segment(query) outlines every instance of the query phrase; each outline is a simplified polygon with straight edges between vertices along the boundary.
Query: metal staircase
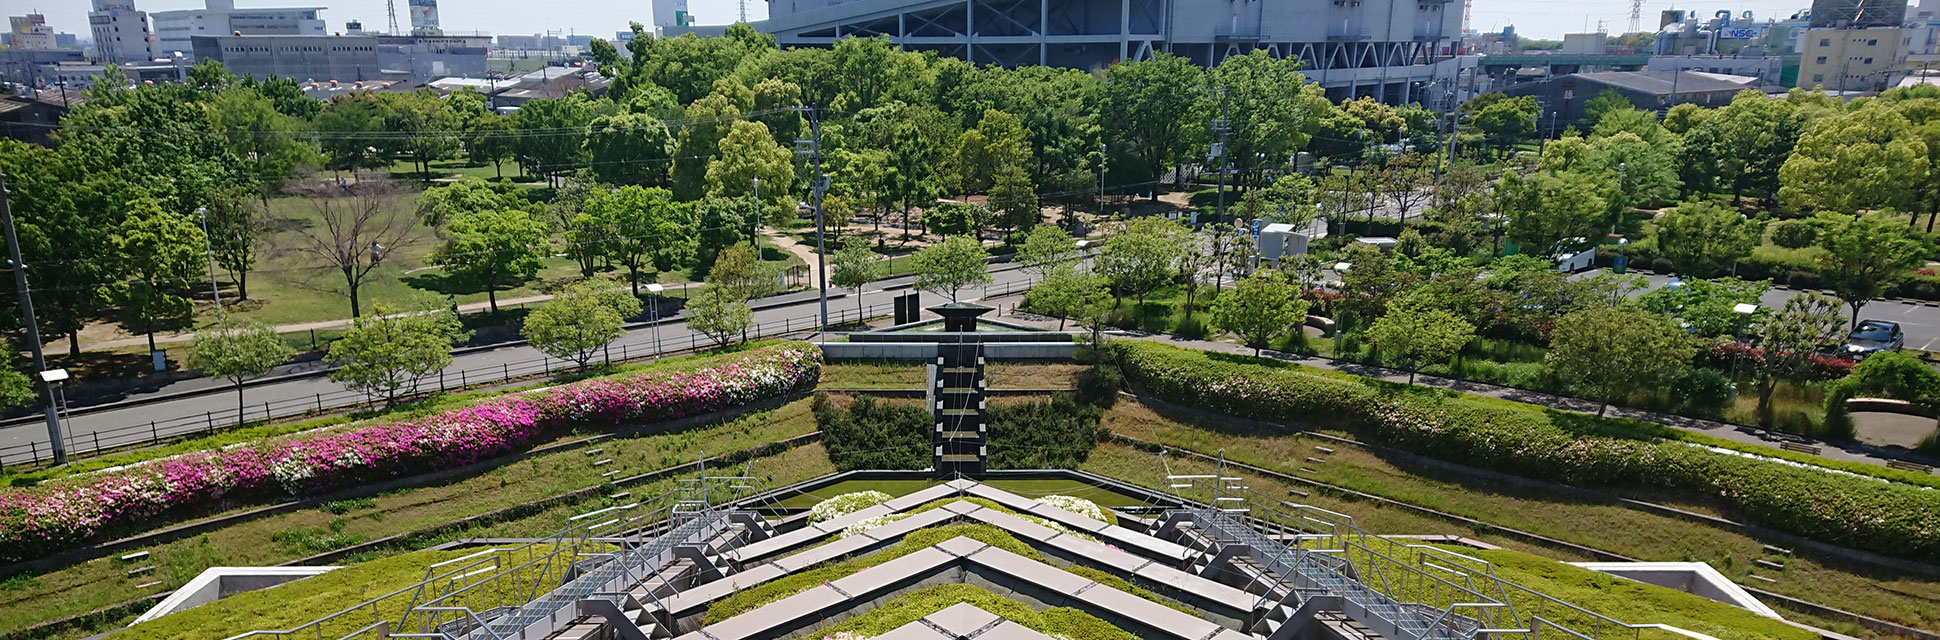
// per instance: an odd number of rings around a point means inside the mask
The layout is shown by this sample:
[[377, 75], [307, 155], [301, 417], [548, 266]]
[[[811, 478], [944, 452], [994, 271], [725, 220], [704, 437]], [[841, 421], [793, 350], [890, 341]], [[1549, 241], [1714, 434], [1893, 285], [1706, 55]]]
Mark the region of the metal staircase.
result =
[[985, 367], [982, 345], [978, 342], [939, 343], [937, 357], [930, 368], [929, 400], [933, 415], [933, 467], [940, 478], [951, 478], [982, 473], [986, 468], [988, 430]]

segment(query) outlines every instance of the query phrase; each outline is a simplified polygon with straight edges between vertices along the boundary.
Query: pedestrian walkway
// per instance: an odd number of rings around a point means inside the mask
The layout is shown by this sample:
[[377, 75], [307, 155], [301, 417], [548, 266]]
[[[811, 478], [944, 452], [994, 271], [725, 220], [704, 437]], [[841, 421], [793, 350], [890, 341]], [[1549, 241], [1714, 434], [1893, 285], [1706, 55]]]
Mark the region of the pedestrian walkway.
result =
[[794, 255], [803, 259], [806, 264], [809, 275], [807, 282], [810, 289], [820, 289], [823, 275], [818, 267], [818, 257], [813, 247], [804, 245], [788, 235], [778, 230], [770, 228], [764, 228], [762, 232], [765, 238], [775, 246]]
[[[309, 331], [343, 329], [350, 326], [351, 319], [341, 319], [277, 325], [272, 328], [278, 333], [301, 333]], [[147, 336], [133, 336], [93, 342], [83, 342], [84, 349], [90, 351], [114, 350], [125, 347], [147, 345]], [[513, 308], [528, 304], [543, 303], [554, 298], [550, 293], [512, 298], [505, 298], [498, 301], [499, 308]], [[193, 339], [194, 332], [157, 333], [153, 338], [156, 344], [188, 342]], [[489, 300], [458, 305], [459, 313], [483, 312], [491, 309]], [[65, 341], [55, 340], [47, 343], [46, 350], [59, 351], [65, 349]]]
[[[1588, 414], [1597, 413], [1600, 402], [1530, 390], [1419, 373], [1414, 380], [1416, 385], [1509, 400], [1557, 410]], [[1745, 444], [1776, 448], [1778, 442], [1763, 435], [1765, 431], [1754, 427], [1615, 405], [1610, 405], [1605, 416], [1651, 422]], [[1314, 356], [1264, 350], [1261, 357], [1397, 383], [1408, 383], [1409, 374], [1405, 371]], [[1251, 356], [1254, 349], [1239, 344], [1140, 331], [1123, 333], [1123, 337], [1162, 343], [1190, 349]], [[1787, 440], [1808, 442], [1821, 448], [1819, 456], [1826, 459], [1886, 466], [1892, 458], [1876, 455], [1865, 447], [1787, 436]], [[1006, 321], [1049, 329], [1057, 328], [1058, 319], [1018, 311], [1014, 308], [1003, 317]], [[1022, 294], [981, 301], [989, 306], [1021, 304]]]

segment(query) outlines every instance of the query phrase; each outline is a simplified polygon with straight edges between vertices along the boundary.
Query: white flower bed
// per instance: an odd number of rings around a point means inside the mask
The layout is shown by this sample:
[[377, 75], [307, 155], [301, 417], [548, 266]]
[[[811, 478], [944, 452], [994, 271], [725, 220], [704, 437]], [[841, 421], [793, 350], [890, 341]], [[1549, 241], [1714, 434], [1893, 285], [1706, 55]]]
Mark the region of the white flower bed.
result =
[[1050, 505], [1083, 516], [1103, 522], [1112, 522], [1103, 509], [1095, 503], [1089, 500], [1063, 495], [1049, 495], [1037, 498], [1037, 502]]
[[906, 518], [907, 514], [889, 514], [860, 520], [844, 528], [838, 539], [845, 538]]
[[882, 492], [872, 490], [838, 495], [818, 503], [811, 508], [810, 522], [823, 522], [891, 500], [892, 496]]

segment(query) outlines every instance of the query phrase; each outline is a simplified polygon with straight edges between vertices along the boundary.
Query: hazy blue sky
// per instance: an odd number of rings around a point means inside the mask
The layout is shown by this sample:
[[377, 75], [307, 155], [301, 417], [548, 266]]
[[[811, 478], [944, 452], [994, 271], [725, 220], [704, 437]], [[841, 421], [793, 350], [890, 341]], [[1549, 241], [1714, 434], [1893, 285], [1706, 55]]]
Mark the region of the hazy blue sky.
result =
[[[443, 25], [449, 31], [480, 31], [496, 34], [530, 34], [549, 30], [572, 31], [609, 38], [632, 20], [649, 21], [652, 0], [441, 0], [440, 12]], [[1476, 0], [1471, 26], [1488, 31], [1513, 23], [1522, 34], [1552, 38], [1594, 26], [1602, 19], [1611, 33], [1625, 31], [1629, 7], [1627, 0]], [[348, 20], [360, 18], [368, 28], [382, 30], [387, 22], [384, 0], [237, 0], [239, 6], [326, 6], [323, 16], [334, 33]], [[1745, 0], [1696, 4], [1645, 0], [1643, 26], [1653, 29], [1659, 11], [1674, 7], [1700, 10], [1705, 15], [1719, 9], [1752, 10], [1759, 21], [1784, 17], [1811, 4], [1808, 0]], [[37, 8], [46, 14], [57, 31], [86, 33], [86, 13], [91, 0], [0, 0], [5, 15], [19, 15]], [[690, 0], [690, 9], [702, 24], [733, 22], [737, 15], [735, 0]], [[202, 7], [202, 0], [136, 0], [136, 7], [149, 11]], [[762, 0], [747, 1], [750, 20], [764, 18], [767, 4]], [[409, 24], [403, 0], [398, 0], [400, 23]]]

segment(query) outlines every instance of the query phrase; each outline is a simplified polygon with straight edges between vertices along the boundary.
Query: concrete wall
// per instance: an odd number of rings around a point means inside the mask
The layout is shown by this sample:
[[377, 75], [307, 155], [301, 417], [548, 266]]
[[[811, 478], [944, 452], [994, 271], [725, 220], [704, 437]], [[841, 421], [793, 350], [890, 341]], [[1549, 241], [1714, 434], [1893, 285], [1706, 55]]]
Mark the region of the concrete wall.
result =
[[212, 567], [203, 572], [131, 623], [138, 624], [161, 616], [207, 604], [236, 594], [263, 589], [333, 571], [338, 566], [272, 566], [268, 567]]

